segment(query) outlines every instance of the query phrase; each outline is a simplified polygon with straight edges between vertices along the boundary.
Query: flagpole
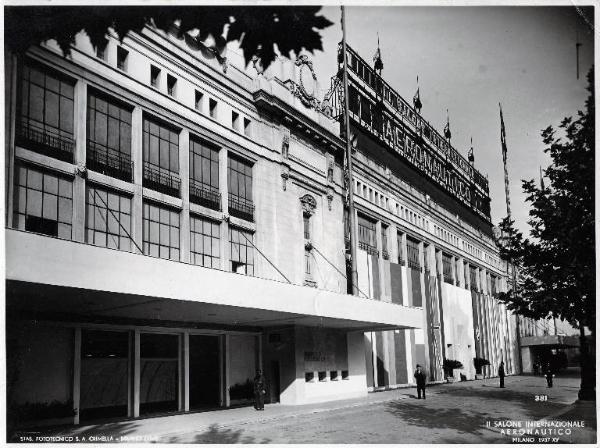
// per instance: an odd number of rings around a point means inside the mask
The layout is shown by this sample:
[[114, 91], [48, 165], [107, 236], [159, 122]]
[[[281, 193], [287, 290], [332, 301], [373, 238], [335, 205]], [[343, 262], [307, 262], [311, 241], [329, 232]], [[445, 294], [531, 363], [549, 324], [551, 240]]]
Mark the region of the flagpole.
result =
[[353, 193], [353, 165], [350, 138], [349, 102], [348, 85], [347, 62], [346, 28], [345, 15], [345, 8], [341, 4], [342, 42], [343, 71], [344, 107], [344, 122], [346, 146], [346, 170], [348, 201], [348, 216], [350, 228], [349, 231], [351, 267], [350, 277], [352, 292], [353, 295], [358, 295], [357, 250], [356, 247], [356, 220]]
[[[501, 141], [503, 158], [504, 174], [507, 215], [509, 222], [511, 219], [511, 210], [509, 188], [509, 183], [507, 163], [507, 156], [506, 133], [501, 104], [499, 102], [501, 125]], [[519, 314], [516, 314], [516, 327], [517, 339], [518, 361], [519, 373], [522, 373], [522, 362], [520, 326], [520, 318]], [[516, 269], [510, 258], [509, 263], [512, 267], [512, 293], [514, 298], [516, 295], [517, 284], [516, 277]]]

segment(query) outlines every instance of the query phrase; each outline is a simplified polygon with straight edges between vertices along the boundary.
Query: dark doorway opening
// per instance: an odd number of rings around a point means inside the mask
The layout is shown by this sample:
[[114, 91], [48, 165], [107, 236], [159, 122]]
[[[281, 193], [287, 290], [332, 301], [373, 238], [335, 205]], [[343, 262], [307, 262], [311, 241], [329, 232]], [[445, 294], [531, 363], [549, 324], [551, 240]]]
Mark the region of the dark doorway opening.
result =
[[87, 420], [117, 417], [126, 417], [128, 408], [129, 337], [129, 332], [82, 330], [80, 398], [80, 420]]
[[220, 402], [220, 379], [219, 356], [219, 338], [216, 336], [198, 335], [189, 335], [189, 397], [190, 409], [198, 409], [219, 407]]
[[178, 411], [179, 371], [179, 335], [143, 333], [140, 336], [140, 414], [145, 414]]
[[269, 396], [270, 398], [270, 403], [278, 403], [280, 400], [280, 368], [279, 361], [275, 360], [271, 360], [271, 370], [270, 375], [271, 379], [270, 392]]

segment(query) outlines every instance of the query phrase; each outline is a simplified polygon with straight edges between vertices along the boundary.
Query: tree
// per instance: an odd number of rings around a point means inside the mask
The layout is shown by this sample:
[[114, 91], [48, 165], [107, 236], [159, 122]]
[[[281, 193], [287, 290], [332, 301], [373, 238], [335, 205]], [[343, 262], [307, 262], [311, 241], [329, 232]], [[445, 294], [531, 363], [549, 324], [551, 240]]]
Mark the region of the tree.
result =
[[247, 64], [255, 55], [265, 68], [276, 59], [276, 48], [282, 55], [299, 54], [302, 49], [307, 51], [322, 50], [320, 31], [333, 23], [319, 14], [320, 6], [286, 7], [282, 6], [162, 6], [23, 6], [5, 7], [5, 41], [11, 50], [21, 54], [31, 46], [54, 38], [67, 56], [77, 34], [83, 30], [87, 33], [94, 47], [102, 46], [108, 28], [112, 28], [122, 40], [129, 31], [140, 32], [144, 26], [150, 24], [165, 31], [174, 32], [182, 37], [192, 30], [199, 29], [198, 41], [205, 41], [209, 36], [220, 37], [227, 25], [226, 42], [238, 40]]
[[526, 238], [514, 228], [514, 222], [506, 217], [500, 224], [502, 234], [499, 243], [501, 257], [512, 262], [518, 274], [515, 291], [510, 290], [499, 295], [500, 300], [507, 304], [508, 308], [523, 316], [538, 319], [557, 318], [568, 322], [580, 331], [581, 388], [579, 394], [579, 399], [595, 399], [595, 366], [591, 361], [584, 330], [587, 326], [595, 339], [595, 304], [594, 161], [595, 117], [594, 74], [593, 67], [588, 74], [588, 86], [589, 96], [585, 104], [585, 111], [579, 111], [576, 121], [567, 116], [559, 125], [560, 137], [551, 125], [540, 133], [553, 163], [544, 171], [550, 184], [537, 186], [533, 180], [524, 180], [522, 184], [527, 200], [531, 205], [529, 216], [530, 237]]

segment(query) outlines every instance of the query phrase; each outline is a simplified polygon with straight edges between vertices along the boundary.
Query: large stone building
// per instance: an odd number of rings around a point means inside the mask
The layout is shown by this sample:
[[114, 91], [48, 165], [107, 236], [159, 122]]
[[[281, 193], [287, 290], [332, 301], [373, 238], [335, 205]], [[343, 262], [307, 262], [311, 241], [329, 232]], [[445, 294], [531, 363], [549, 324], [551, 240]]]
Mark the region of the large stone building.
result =
[[[431, 380], [442, 380], [441, 363], [444, 357], [462, 361], [467, 379], [474, 378], [472, 357], [489, 358], [493, 373], [501, 359], [516, 372], [514, 320], [492, 297], [505, 283], [503, 268], [492, 243], [486, 180], [461, 159], [449, 161], [475, 190], [474, 203], [430, 178], [383, 137], [376, 139], [352, 104], [352, 116], [359, 136], [353, 178], [358, 226], [359, 295], [347, 294], [344, 174], [344, 146], [335, 112], [336, 85], [324, 103], [315, 98], [314, 74], [309, 60], [280, 61], [264, 75], [248, 69], [231, 48], [226, 61], [188, 35], [183, 40], [150, 27], [121, 39], [109, 34], [103, 47], [94, 49], [82, 33], [66, 58], [52, 40], [21, 55], [5, 53], [6, 270], [7, 414], [13, 423], [28, 424], [53, 417], [76, 424], [102, 417], [120, 418], [230, 406], [249, 397], [248, 382], [261, 367], [269, 383], [269, 401], [296, 404], [360, 396], [370, 389], [411, 383], [415, 363], [424, 364]], [[364, 98], [375, 103], [378, 94], [360, 79], [353, 65], [352, 82]], [[450, 152], [443, 142], [424, 138], [418, 147]], [[409, 142], [417, 127], [414, 120], [401, 129]]]

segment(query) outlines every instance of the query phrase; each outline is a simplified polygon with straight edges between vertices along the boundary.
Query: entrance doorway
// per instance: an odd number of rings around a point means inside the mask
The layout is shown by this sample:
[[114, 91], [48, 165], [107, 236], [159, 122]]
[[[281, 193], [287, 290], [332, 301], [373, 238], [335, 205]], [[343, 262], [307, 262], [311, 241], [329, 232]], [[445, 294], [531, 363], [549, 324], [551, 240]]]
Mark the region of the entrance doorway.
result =
[[219, 340], [218, 336], [197, 335], [189, 335], [189, 397], [190, 409], [198, 409], [219, 407], [220, 402], [220, 377], [219, 354]]
[[128, 408], [129, 332], [89, 330], [82, 330], [81, 339], [80, 420], [116, 417], [126, 417]]
[[271, 369], [270, 374], [272, 383], [270, 386], [270, 403], [278, 403], [280, 400], [280, 365], [278, 360], [271, 360]]
[[141, 333], [140, 338], [140, 414], [145, 414], [178, 411], [179, 374], [179, 336], [170, 334]]

